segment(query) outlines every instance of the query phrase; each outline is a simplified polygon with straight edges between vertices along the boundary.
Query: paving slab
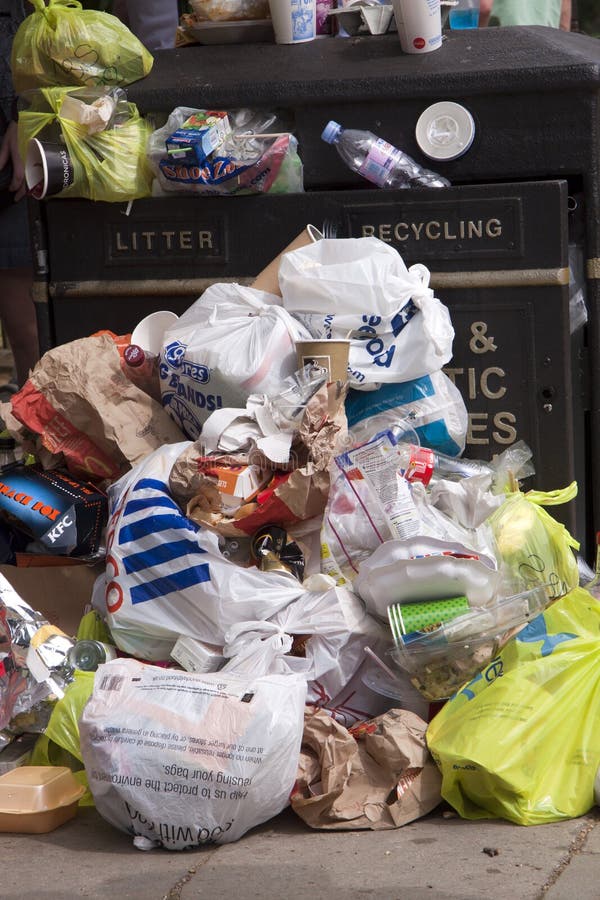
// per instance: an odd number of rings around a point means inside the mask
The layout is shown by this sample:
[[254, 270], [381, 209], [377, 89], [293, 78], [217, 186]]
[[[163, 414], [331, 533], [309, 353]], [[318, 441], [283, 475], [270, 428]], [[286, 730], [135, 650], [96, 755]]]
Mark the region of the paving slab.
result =
[[377, 895], [384, 900], [564, 900], [598, 900], [600, 891], [592, 878], [600, 853], [600, 814], [596, 811], [576, 820], [526, 828], [495, 820], [474, 822], [444, 817], [440, 810], [403, 828], [384, 832], [319, 832], [309, 829], [289, 810], [246, 835], [237, 843], [185, 852], [135, 850], [130, 837], [106, 824], [93, 809], [82, 809], [75, 819], [48, 835], [0, 835], [1, 880], [0, 897], [4, 900], [64, 900], [68, 898], [170, 900], [193, 900], [197, 898], [255, 900], [364, 898]]

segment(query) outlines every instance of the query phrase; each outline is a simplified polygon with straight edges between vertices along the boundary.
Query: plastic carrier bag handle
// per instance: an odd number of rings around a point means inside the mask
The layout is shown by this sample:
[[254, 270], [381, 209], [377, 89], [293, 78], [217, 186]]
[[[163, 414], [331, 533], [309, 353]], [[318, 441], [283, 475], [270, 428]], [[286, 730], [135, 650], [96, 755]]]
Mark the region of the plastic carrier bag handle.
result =
[[525, 493], [525, 497], [532, 502], [540, 506], [551, 506], [563, 504], [572, 500], [577, 496], [578, 490], [577, 482], [574, 480], [571, 484], [564, 488], [547, 492], [531, 490]]
[[78, 0], [48, 0], [48, 4], [46, 4], [45, 0], [28, 0], [34, 7], [36, 11], [46, 15], [49, 10], [49, 7], [67, 7], [79, 10], [82, 10], [82, 3]]

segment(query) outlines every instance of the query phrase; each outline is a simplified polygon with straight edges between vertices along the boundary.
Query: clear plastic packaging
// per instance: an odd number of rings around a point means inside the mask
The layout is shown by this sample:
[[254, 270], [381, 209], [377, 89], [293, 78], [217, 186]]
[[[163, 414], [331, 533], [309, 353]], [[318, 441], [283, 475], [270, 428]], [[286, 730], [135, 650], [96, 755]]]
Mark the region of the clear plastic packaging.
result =
[[388, 651], [390, 658], [399, 668], [408, 673], [412, 683], [426, 699], [431, 701], [448, 699], [464, 684], [490, 663], [511, 637], [546, 608], [551, 600], [547, 587], [542, 585], [533, 589], [502, 599], [493, 608], [473, 610], [441, 625], [433, 631], [424, 633], [416, 639], [412, 636], [400, 636], [396, 646]]

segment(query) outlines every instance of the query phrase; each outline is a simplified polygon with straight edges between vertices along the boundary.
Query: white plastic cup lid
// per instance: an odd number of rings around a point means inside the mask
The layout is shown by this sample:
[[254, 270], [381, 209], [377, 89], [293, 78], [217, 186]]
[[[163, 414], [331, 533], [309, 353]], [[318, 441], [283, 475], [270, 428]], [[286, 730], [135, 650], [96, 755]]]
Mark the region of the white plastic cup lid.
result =
[[417, 122], [416, 129], [416, 139], [420, 149], [428, 157], [435, 160], [454, 160], [466, 153], [472, 145], [475, 134], [475, 123], [472, 115], [463, 105], [450, 101], [441, 101], [430, 106], [422, 113]]

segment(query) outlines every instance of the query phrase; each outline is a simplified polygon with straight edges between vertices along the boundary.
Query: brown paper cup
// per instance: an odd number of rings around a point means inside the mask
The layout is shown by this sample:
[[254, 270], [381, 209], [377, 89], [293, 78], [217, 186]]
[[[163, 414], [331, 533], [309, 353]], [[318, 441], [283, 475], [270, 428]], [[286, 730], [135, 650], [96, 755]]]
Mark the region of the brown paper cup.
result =
[[287, 253], [315, 242], [322, 237], [321, 233], [312, 225], [307, 225], [299, 235], [274, 259], [257, 276], [251, 287], [266, 292], [279, 296], [281, 295], [278, 278], [279, 268], [282, 256]]
[[25, 175], [27, 187], [31, 194], [38, 200], [61, 192], [72, 184], [74, 175], [72, 162], [68, 151], [63, 144], [58, 144], [42, 142], [35, 138], [28, 143], [25, 167]]
[[313, 362], [327, 370], [329, 374], [328, 381], [347, 381], [347, 375], [350, 340], [332, 340], [318, 341], [296, 341], [297, 360], [299, 369]]

